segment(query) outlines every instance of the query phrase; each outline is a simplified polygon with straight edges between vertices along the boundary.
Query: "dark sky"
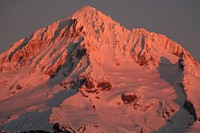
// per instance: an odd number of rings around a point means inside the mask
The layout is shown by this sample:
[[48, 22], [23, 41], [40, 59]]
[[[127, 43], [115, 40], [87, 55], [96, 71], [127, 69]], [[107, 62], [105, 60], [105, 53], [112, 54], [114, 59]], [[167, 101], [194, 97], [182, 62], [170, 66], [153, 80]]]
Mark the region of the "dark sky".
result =
[[0, 53], [10, 47], [13, 43], [22, 38], [29, 35], [36, 30], [42, 27], [46, 26], [59, 19], [64, 18], [70, 15], [76, 11], [84, 6], [88, 5], [92, 6], [106, 14], [111, 16], [114, 20], [118, 22], [122, 25], [129, 29], [142, 27], [154, 32], [164, 34], [173, 40], [179, 43], [193, 55], [196, 59], [200, 61], [200, 0], [97, 0], [40, 0], [1, 0], [0, 3]]

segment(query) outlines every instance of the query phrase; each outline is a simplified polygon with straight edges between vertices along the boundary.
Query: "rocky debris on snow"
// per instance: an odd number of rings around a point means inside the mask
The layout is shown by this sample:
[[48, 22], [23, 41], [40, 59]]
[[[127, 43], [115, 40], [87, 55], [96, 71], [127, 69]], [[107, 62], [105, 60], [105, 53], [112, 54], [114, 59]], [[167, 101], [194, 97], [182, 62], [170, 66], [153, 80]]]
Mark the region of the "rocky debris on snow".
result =
[[98, 86], [97, 87], [102, 89], [99, 90], [104, 91], [108, 91], [112, 89], [112, 86], [110, 82], [106, 81], [102, 82], [98, 82]]
[[122, 100], [123, 100], [124, 104], [129, 104], [135, 102], [136, 103], [139, 99], [140, 97], [138, 95], [134, 94], [127, 93], [123, 93], [121, 96]]
[[172, 123], [171, 118], [176, 111], [175, 109], [168, 104], [163, 102], [164, 101], [160, 101], [158, 105], [156, 110], [159, 112], [160, 112], [162, 118], [163, 118], [169, 122]]
[[112, 84], [110, 82], [106, 81], [93, 81], [93, 80], [88, 78], [87, 80], [86, 78], [85, 87], [86, 92], [91, 93], [98, 93], [100, 91], [108, 91], [112, 89]]
[[59, 123], [55, 123], [53, 126], [53, 128], [54, 132], [52, 133], [73, 133], [69, 131], [62, 126], [61, 127]]
[[87, 79], [85, 85], [87, 89], [91, 89], [96, 87], [95, 86], [93, 82], [92, 83], [91, 79]]

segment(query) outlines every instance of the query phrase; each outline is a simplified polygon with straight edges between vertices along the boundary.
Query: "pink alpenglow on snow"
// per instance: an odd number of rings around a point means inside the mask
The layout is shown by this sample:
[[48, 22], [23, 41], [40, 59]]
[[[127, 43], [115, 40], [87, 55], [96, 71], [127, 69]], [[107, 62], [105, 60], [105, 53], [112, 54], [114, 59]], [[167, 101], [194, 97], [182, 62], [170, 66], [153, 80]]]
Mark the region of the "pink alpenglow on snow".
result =
[[14, 43], [12, 47], [0, 54], [0, 132], [27, 132], [32, 131], [87, 133], [128, 133], [133, 132], [137, 133], [141, 132], [148, 133], [152, 132], [163, 133], [182, 133], [180, 132], [195, 133], [200, 132], [200, 67], [198, 62], [180, 45], [163, 35], [151, 32], [141, 28], [129, 30], [94, 8], [86, 6], [67, 18], [59, 20], [50, 25], [40, 29], [34, 32], [30, 35]]

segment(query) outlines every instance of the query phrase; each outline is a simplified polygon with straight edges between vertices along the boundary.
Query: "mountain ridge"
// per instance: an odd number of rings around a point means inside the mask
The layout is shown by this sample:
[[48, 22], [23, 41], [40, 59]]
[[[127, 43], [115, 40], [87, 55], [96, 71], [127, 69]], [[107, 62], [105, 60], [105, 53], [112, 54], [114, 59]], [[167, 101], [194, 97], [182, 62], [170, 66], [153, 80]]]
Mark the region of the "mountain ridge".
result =
[[[90, 18], [90, 17], [95, 17], [94, 13], [95, 14], [97, 15], [97, 20], [99, 20], [100, 18], [100, 24], [102, 23], [102, 25], [100, 26], [94, 26], [96, 27], [100, 27], [100, 29], [105, 30], [101, 28], [103, 28], [103, 24], [104, 22], [101, 22], [101, 19], [107, 21], [111, 22], [114, 26], [118, 26], [124, 30], [128, 32], [138, 32], [145, 36], [145, 40], [147, 37], [147, 40], [153, 42], [155, 38], [157, 42], [160, 41], [164, 41], [167, 43], [163, 45], [160, 45], [172, 53], [179, 57], [180, 57], [183, 52], [187, 53], [187, 54], [196, 65], [199, 63], [191, 56], [189, 52], [184, 49], [177, 43], [167, 38], [166, 36], [152, 32], [148, 32], [147, 30], [140, 28], [131, 31], [126, 29], [125, 28], [120, 26], [120, 24], [114, 21], [109, 17], [108, 17], [99, 11], [98, 12], [95, 8], [88, 6], [86, 6], [81, 9], [69, 17], [65, 19], [60, 20], [54, 23], [47, 27], [42, 28], [33, 33], [29, 36], [25, 38], [20, 39], [18, 42], [14, 43], [14, 44], [10, 50], [11, 51], [12, 51], [9, 55], [5, 55], [1, 59], [1, 63], [11, 61], [13, 55], [25, 46], [22, 45], [26, 45], [30, 43], [33, 43], [32, 45], [30, 44], [30, 50], [32, 46], [33, 48], [34, 47], [35, 51], [39, 51], [37, 49], [41, 50], [41, 46], [34, 46], [35, 45], [34, 44], [39, 43], [41, 45], [45, 43], [45, 44], [52, 43], [56, 37], [58, 33], [62, 31], [65, 26], [69, 23], [71, 23], [67, 21], [71, 19], [73, 20], [77, 20], [78, 18], [79, 26], [83, 31], [85, 27], [87, 30], [91, 28], [87, 28], [88, 24], [90, 26], [87, 21], [90, 20], [91, 22], [89, 23], [93, 23], [96, 21]], [[44, 39], [42, 38], [46, 35], [44, 34], [49, 34]], [[53, 33], [53, 28], [54, 30], [54, 36], [50, 33]], [[19, 56], [17, 59], [14, 59], [15, 61], [20, 58]], [[46, 42], [45, 39], [48, 39], [46, 40], [51, 42]], [[27, 55], [32, 57], [32, 54]], [[86, 26], [81, 26], [79, 25], [83, 25], [85, 24]], [[85, 22], [81, 24], [83, 20]], [[33, 53], [34, 55], [34, 52], [30, 52], [28, 53]], [[89, 18], [90, 19], [83, 19], [85, 18]], [[49, 29], [51, 31], [46, 31]], [[95, 33], [90, 31], [90, 33]], [[5, 52], [3, 52], [1, 55], [4, 53], [5, 54]], [[101, 16], [101, 18], [98, 17]], [[132, 33], [127, 33], [130, 34]], [[154, 37], [157, 36], [156, 38]], [[155, 44], [158, 45], [160, 44]]]
[[[188, 51], [183, 48], [177, 43], [163, 35], [150, 32], [142, 28], [128, 30], [93, 7], [86, 6], [68, 17], [57, 21], [50, 25], [36, 31], [29, 36], [22, 39], [17, 42], [9, 49], [0, 55], [0, 84], [1, 88], [0, 97], [0, 106], [2, 109], [0, 112], [0, 129], [7, 131], [27, 131], [31, 129], [52, 131], [52, 125], [57, 123], [64, 128], [76, 132], [117, 132], [129, 132], [133, 131], [138, 132], [142, 131], [149, 132], [170, 132], [176, 129], [180, 132], [186, 132], [190, 127], [192, 131], [199, 131], [199, 120], [200, 106], [197, 99], [199, 98], [198, 84], [200, 73], [199, 63], [192, 57]], [[121, 121], [121, 117], [127, 118]], [[27, 121], [32, 121], [28, 125]]]

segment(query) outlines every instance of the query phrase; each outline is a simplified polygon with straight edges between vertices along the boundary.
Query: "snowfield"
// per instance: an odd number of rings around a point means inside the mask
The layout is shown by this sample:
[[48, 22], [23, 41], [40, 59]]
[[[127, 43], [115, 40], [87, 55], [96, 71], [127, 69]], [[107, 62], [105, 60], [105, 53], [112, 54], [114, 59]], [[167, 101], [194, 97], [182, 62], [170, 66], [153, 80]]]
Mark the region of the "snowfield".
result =
[[67, 18], [59, 20], [50, 25], [38, 30], [26, 37], [13, 44], [11, 48], [0, 54], [0, 132], [18, 132], [33, 131], [85, 133], [154, 133], [180, 133], [184, 132], [191, 133], [195, 133], [200, 132], [200, 67], [198, 62], [192, 57], [188, 51], [183, 48], [177, 43], [163, 35], [154, 33], [141, 28], [129, 30], [94, 8], [89, 6], [86, 6]]

